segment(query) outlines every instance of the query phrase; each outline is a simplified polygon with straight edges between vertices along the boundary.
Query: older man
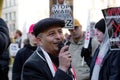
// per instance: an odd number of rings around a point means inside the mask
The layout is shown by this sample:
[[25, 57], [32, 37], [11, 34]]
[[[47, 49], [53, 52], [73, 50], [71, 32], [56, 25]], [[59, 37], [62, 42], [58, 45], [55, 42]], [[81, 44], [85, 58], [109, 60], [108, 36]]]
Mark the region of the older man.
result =
[[34, 33], [37, 38], [38, 42], [38, 47], [37, 49], [25, 63], [23, 68], [22, 75], [22, 80], [74, 80], [75, 78], [74, 72], [72, 68], [70, 67], [72, 59], [71, 61], [70, 52], [65, 50], [69, 47], [68, 46], [64, 46], [59, 52], [59, 46], [58, 48], [59, 43], [64, 41], [64, 35], [63, 37], [62, 26], [63, 28], [65, 24], [63, 20], [52, 18], [48, 18], [41, 20], [37, 23], [35, 25], [34, 29]]

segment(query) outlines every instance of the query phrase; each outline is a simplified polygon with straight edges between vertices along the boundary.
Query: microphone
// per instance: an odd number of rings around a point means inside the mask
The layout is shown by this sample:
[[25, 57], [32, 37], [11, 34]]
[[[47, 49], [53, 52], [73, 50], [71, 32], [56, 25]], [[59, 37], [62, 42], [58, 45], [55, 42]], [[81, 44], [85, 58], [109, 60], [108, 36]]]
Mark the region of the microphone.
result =
[[[65, 45], [61, 40], [58, 44], [58, 46], [59, 52], [61, 49], [61, 48], [65, 46]], [[70, 64], [70, 67], [67, 69], [70, 70], [71, 66]], [[64, 50], [67, 51], [68, 51], [68, 47], [67, 49]], [[71, 56], [68, 57], [71, 58]]]
[[64, 44], [61, 40], [58, 44], [58, 50], [60, 51], [63, 46], [64, 48]]
[[[60, 51], [62, 47], [63, 47], [67, 44], [64, 44], [61, 40], [58, 44], [58, 50]], [[68, 47], [67, 49], [64, 50], [67, 51], [68, 51]]]

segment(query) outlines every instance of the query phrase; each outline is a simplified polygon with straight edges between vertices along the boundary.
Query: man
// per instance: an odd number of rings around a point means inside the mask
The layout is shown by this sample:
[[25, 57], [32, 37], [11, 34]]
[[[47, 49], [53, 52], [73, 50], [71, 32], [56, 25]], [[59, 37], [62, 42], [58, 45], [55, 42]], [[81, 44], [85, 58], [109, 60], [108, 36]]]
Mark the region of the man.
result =
[[71, 70], [73, 70], [70, 66], [72, 61], [70, 55], [69, 51], [67, 51], [65, 50], [69, 47], [68, 46], [64, 46], [59, 52], [59, 50], [58, 46], [61, 41], [63, 42], [64, 40], [63, 32], [62, 31], [62, 27], [64, 27], [65, 23], [64, 21], [59, 19], [53, 18], [48, 18], [41, 20], [37, 23], [35, 25], [34, 29], [34, 33], [37, 38], [38, 42], [38, 46], [37, 50], [33, 53], [25, 63], [23, 67], [22, 76], [22, 80], [74, 80], [75, 76]]
[[[84, 43], [85, 39], [84, 41], [85, 37], [84, 32], [82, 30], [82, 26], [77, 19], [74, 19], [74, 29], [69, 29], [69, 30], [71, 37], [70, 41], [71, 43], [69, 47], [69, 50], [71, 54], [72, 60], [72, 65], [75, 69], [77, 76], [78, 80], [88, 80], [89, 78], [89, 68], [84, 61], [84, 60], [85, 59], [80, 56], [83, 45], [84, 47]], [[92, 55], [92, 54], [97, 47], [98, 42], [96, 40], [92, 39], [92, 50], [91, 48], [92, 52], [90, 55]]]
[[9, 64], [9, 56], [8, 49], [10, 42], [9, 32], [8, 29], [7, 25], [3, 19], [1, 17], [0, 20], [0, 80], [10, 80], [8, 78]]
[[18, 51], [13, 64], [12, 75], [12, 80], [21, 80], [21, 76], [22, 68], [24, 63], [31, 55], [36, 49], [37, 47], [37, 42], [36, 38], [33, 33], [34, 24], [32, 24], [29, 29], [29, 31], [27, 35], [28, 35], [28, 42], [25, 44], [23, 45], [25, 46]]
[[16, 30], [14, 37], [15, 41], [15, 43], [17, 43], [19, 48], [21, 48], [21, 40], [22, 32], [20, 30]]
[[[93, 57], [91, 58], [92, 57], [87, 58], [88, 60], [89, 63], [90, 61], [90, 76], [91, 80], [120, 80], [120, 62], [119, 64], [120, 58], [120, 50], [110, 50], [110, 44], [108, 34], [106, 30], [107, 30], [106, 28], [105, 21], [106, 20], [102, 19], [98, 21], [95, 26], [96, 32], [96, 36], [98, 40], [100, 43], [99, 47], [96, 50]], [[84, 54], [86, 54], [85, 52]]]

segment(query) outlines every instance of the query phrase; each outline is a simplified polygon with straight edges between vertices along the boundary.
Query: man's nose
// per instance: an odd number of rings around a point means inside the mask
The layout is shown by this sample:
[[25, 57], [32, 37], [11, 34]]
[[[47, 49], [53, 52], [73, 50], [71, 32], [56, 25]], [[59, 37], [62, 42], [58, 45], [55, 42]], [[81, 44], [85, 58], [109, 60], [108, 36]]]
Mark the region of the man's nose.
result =
[[61, 39], [62, 35], [63, 34], [57, 33], [56, 36], [57, 39]]

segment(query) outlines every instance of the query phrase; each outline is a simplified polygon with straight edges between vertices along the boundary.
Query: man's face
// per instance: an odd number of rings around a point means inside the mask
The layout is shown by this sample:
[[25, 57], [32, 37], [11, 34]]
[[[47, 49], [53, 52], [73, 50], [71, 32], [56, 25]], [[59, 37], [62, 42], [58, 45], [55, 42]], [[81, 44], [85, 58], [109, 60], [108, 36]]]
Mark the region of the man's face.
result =
[[103, 39], [104, 35], [103, 32], [99, 31], [101, 30], [96, 29], [95, 33], [98, 41], [101, 43]]
[[17, 39], [18, 34], [16, 32], [14, 35], [14, 39]]
[[73, 38], [73, 39], [78, 38], [82, 37], [81, 36], [82, 28], [81, 26], [77, 27], [79, 26], [75, 26], [74, 29], [69, 29], [69, 31], [70, 33]]
[[53, 26], [53, 27], [47, 30], [42, 33], [39, 33], [42, 35], [38, 38], [40, 42], [40, 44], [43, 48], [43, 49], [49, 53], [54, 55], [57, 56], [58, 56], [59, 53], [58, 50], [59, 52], [58, 45], [59, 42], [64, 40], [63, 31], [62, 33], [62, 28], [61, 27], [57, 27]]
[[64, 2], [64, 0], [58, 0], [59, 5], [60, 4], [63, 4]]

